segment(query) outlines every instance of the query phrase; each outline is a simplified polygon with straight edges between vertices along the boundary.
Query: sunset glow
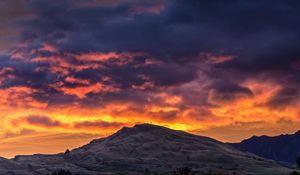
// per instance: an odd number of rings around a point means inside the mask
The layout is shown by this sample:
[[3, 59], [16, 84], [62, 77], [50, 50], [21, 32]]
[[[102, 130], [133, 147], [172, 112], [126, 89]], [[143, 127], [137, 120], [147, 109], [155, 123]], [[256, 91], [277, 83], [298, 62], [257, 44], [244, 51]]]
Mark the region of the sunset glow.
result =
[[[209, 11], [194, 9], [197, 2], [188, 4], [184, 1], [158, 0], [148, 2], [133, 0], [84, 0], [64, 0], [54, 3], [49, 0], [42, 1], [26, 0], [5, 0], [1, 4], [0, 41], [0, 157], [12, 157], [19, 154], [46, 153], [55, 153], [80, 146], [94, 139], [106, 136], [115, 132], [125, 126], [131, 126], [141, 123], [150, 123], [212, 137], [225, 142], [236, 142], [254, 135], [272, 135], [295, 132], [300, 128], [299, 105], [299, 49], [295, 47], [299, 36], [295, 34], [299, 27], [292, 28], [293, 19], [287, 24], [279, 20], [290, 16], [285, 16], [276, 21], [262, 18], [259, 24], [247, 24], [253, 17], [241, 12], [243, 8], [258, 12], [259, 8], [239, 4], [241, 9], [233, 12], [233, 24], [223, 24], [226, 19], [225, 10], [228, 6], [223, 7], [212, 4], [202, 8], [216, 8]], [[252, 26], [264, 24], [265, 30], [261, 31]], [[277, 13], [281, 8], [274, 7], [269, 13]], [[281, 22], [285, 27], [271, 28]], [[185, 22], [180, 18], [188, 18]]]

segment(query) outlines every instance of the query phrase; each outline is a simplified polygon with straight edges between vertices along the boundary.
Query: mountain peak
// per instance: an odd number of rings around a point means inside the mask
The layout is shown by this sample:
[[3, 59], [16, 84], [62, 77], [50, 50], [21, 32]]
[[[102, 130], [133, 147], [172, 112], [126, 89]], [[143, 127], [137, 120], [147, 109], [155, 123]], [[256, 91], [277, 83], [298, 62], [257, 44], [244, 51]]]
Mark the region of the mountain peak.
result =
[[166, 131], [170, 131], [171, 129], [161, 126], [157, 125], [155, 125], [147, 123], [142, 123], [144, 124], [137, 124], [132, 127], [124, 127], [117, 132], [116, 134], [130, 134], [141, 133], [155, 131], [155, 132]]
[[142, 123], [144, 124], [137, 124], [132, 127], [132, 129], [140, 129], [144, 130], [143, 129], [147, 130], [151, 129], [149, 130], [156, 129], [169, 129], [167, 128], [162, 126], [146, 123]]
[[163, 135], [167, 135], [178, 131], [174, 130], [173, 130], [166, 127], [152, 124], [147, 123], [144, 123], [140, 124], [135, 124], [134, 126], [130, 127], [125, 126], [123, 127], [115, 133], [105, 138], [96, 139], [91, 141], [90, 143], [95, 144], [100, 143], [105, 140], [108, 141], [110, 141], [120, 137], [125, 138], [135, 135], [144, 135], [142, 136], [149, 135], [149, 134], [154, 136], [155, 137], [159, 137]]

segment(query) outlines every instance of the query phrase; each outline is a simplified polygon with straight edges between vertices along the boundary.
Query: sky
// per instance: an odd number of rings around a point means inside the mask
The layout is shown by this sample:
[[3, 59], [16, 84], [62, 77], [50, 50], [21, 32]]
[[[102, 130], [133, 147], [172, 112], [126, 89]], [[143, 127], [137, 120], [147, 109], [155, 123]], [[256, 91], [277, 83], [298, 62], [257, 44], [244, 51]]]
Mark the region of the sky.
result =
[[300, 2], [296, 0], [243, 0], [123, 0], [0, 0], [0, 157], [11, 157], [21, 154], [44, 153], [56, 153], [85, 144], [91, 140], [112, 134], [124, 126], [131, 126], [142, 123], [151, 123], [210, 137], [226, 142], [238, 142], [254, 135], [274, 135], [292, 133], [300, 129], [299, 106], [300, 64]]

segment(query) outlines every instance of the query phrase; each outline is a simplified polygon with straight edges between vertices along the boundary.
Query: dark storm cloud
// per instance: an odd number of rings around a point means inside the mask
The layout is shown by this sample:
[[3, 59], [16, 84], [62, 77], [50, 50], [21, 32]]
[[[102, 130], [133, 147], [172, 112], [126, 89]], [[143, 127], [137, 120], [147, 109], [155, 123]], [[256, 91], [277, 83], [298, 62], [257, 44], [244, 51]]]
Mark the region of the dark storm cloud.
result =
[[84, 129], [90, 129], [94, 128], [98, 129], [109, 128], [119, 128], [124, 125], [124, 123], [114, 122], [108, 122], [100, 120], [91, 121], [87, 121], [75, 122], [71, 124], [69, 123], [65, 123], [61, 121], [52, 119], [51, 117], [43, 115], [29, 115], [18, 119], [12, 120], [11, 122], [14, 126], [18, 126], [24, 124], [40, 127], [47, 128], [57, 128], [57, 127], [61, 128], [65, 128]]
[[75, 128], [79, 129], [86, 128], [84, 129], [95, 128], [119, 128], [125, 125], [124, 124], [124, 123], [113, 122], [97, 121], [85, 121], [81, 122], [77, 122], [72, 126]]
[[292, 88], [284, 88], [279, 90], [268, 100], [267, 105], [270, 107], [275, 108], [279, 108], [288, 106], [297, 101], [299, 97], [299, 93], [298, 89]]
[[34, 115], [31, 115], [24, 117], [22, 121], [23, 122], [25, 122], [31, 125], [41, 126], [46, 127], [58, 127], [62, 125], [62, 123], [58, 121], [52, 120], [51, 118], [47, 116]]
[[253, 1], [249, 2], [241, 1], [197, 1], [193, 0], [185, 1], [181, 0], [164, 2], [165, 8], [158, 14], [150, 14], [146, 13], [138, 14], [131, 13], [132, 4], [126, 3], [111, 7], [93, 7], [79, 8], [74, 7], [70, 1], [64, 0], [54, 4], [50, 1], [35, 1], [34, 5], [38, 10], [38, 17], [32, 21], [32, 26], [36, 29], [30, 29], [28, 32], [36, 35], [38, 39], [52, 39], [53, 42], [57, 42], [53, 34], [60, 32], [70, 32], [66, 36], [66, 41], [61, 43], [62, 47], [68, 50], [76, 51], [109, 50], [140, 50], [148, 52], [171, 59], [175, 56], [181, 58], [198, 55], [200, 51], [213, 51], [220, 52], [222, 49], [231, 53], [237, 53], [241, 54], [255, 51], [254, 55], [269, 52], [273, 48], [285, 46], [294, 37], [293, 41], [297, 41], [297, 33], [299, 26], [297, 22], [299, 2], [295, 1]]
[[[21, 45], [13, 49], [15, 54], [24, 55], [25, 59], [1, 61], [1, 68], [11, 66], [14, 71], [8, 73], [16, 78], [1, 80], [1, 88], [23, 85], [36, 90], [32, 95], [35, 99], [53, 104], [69, 103], [73, 102], [101, 104], [117, 100], [130, 100], [147, 104], [148, 92], [154, 92], [166, 87], [178, 87], [199, 78], [199, 70], [203, 71], [212, 83], [211, 93], [214, 100], [223, 101], [230, 101], [242, 97], [249, 97], [253, 95], [249, 88], [237, 85], [248, 78], [259, 78], [272, 80], [282, 84], [293, 85], [299, 84], [299, 58], [300, 2], [295, 0], [282, 1], [276, 0], [256, 1], [220, 0], [208, 1], [194, 0], [138, 1], [134, 0], [118, 1], [99, 1], [63, 0], [55, 2], [48, 0], [32, 0], [25, 3], [22, 12], [31, 16], [24, 18], [13, 13], [8, 16], [20, 19], [18, 23], [21, 34], [19, 41]], [[115, 55], [113, 59], [104, 60], [78, 59], [80, 55], [96, 54], [98, 58], [112, 51]], [[94, 92], [90, 87], [98, 83], [119, 91]], [[200, 57], [204, 54], [208, 54], [218, 56], [210, 63]], [[227, 80], [233, 84], [225, 83], [221, 86], [215, 83], [221, 80]], [[84, 89], [88, 89], [85, 94], [79, 97], [75, 95]], [[199, 97], [201, 102], [192, 102], [196, 104], [204, 103], [206, 97]], [[41, 49], [46, 43], [54, 47]], [[210, 89], [206, 88], [203, 94], [207, 94]], [[186, 92], [179, 92], [184, 96], [188, 96]], [[151, 64], [146, 63], [149, 59], [153, 60]], [[73, 78], [73, 81], [67, 81], [67, 78]]]
[[249, 98], [253, 97], [253, 93], [252, 92], [249, 88], [241, 86], [240, 86], [236, 84], [225, 82], [219, 82], [215, 84], [214, 83], [213, 87], [210, 92], [208, 101], [216, 104], [230, 102], [241, 99], [242, 98]]
[[[48, 40], [56, 43], [66, 50], [78, 52], [83, 51], [109, 51], [113, 50], [124, 51], [144, 51], [160, 58], [175, 61], [183, 61], [187, 59], [193, 59], [201, 52], [223, 52], [237, 55], [239, 59], [235, 59], [224, 64], [225, 68], [232, 67], [250, 72], [274, 69], [285, 70], [296, 60], [298, 53], [295, 43], [299, 42], [298, 30], [300, 27], [298, 23], [299, 13], [299, 1], [253, 1], [249, 2], [241, 1], [185, 1], [168, 1], [164, 3], [165, 8], [158, 14], [131, 14], [132, 3], [124, 3], [111, 7], [93, 7], [79, 8], [73, 7], [72, 3], [66, 0], [54, 4], [48, 1], [36, 1], [34, 5], [39, 9], [39, 16], [31, 22], [34, 29], [30, 28], [29, 33], [35, 34], [38, 40]], [[59, 44], [58, 39], [54, 33], [67, 33], [65, 40]]]
[[29, 18], [27, 17], [31, 15], [30, 10], [26, 4], [26, 0], [2, 0], [0, 3], [0, 52], [8, 52], [6, 51], [15, 44], [17, 40], [18, 34], [20, 31], [18, 26], [17, 23], [24, 19]]

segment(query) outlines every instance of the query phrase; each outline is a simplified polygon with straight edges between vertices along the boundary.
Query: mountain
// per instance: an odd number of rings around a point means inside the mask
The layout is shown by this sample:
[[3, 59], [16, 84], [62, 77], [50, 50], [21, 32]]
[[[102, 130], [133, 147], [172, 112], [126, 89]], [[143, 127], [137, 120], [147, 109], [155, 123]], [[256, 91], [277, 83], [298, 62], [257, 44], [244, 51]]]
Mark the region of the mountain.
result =
[[[189, 167], [197, 174], [210, 171], [218, 173], [239, 174], [245, 175], [264, 174], [276, 175], [277, 174], [289, 174], [292, 170], [273, 161], [264, 159], [249, 153], [245, 153], [234, 148], [229, 145], [207, 137], [193, 135], [185, 132], [169, 129], [164, 127], [147, 124], [141, 124], [130, 128], [124, 127], [116, 133], [108, 137], [94, 140], [88, 144], [76, 149], [63, 153], [52, 155], [43, 155], [39, 154], [27, 156], [17, 156], [12, 160], [2, 159], [0, 162], [1, 175], [46, 175], [56, 170], [61, 169], [69, 170], [72, 174], [85, 175], [106, 175], [110, 174], [131, 175], [170, 174], [177, 168], [182, 167]], [[19, 169], [24, 170], [21, 174]]]
[[27, 169], [26, 165], [23, 165], [12, 160], [10, 160], [0, 157], [0, 175], [16, 175], [14, 174], [21, 175], [29, 175], [33, 174], [29, 172], [25, 169]]
[[297, 162], [296, 161], [297, 156], [300, 156], [300, 131], [290, 135], [281, 135], [272, 137], [266, 136], [259, 136], [261, 137], [254, 136], [239, 143], [230, 144], [230, 145], [243, 151], [247, 151], [251, 153], [253, 153], [262, 157], [278, 161], [293, 163]]

